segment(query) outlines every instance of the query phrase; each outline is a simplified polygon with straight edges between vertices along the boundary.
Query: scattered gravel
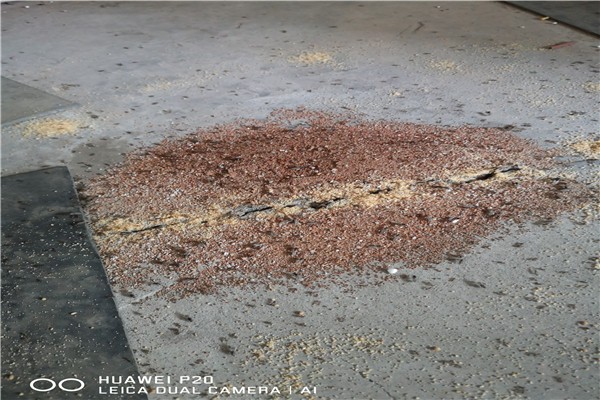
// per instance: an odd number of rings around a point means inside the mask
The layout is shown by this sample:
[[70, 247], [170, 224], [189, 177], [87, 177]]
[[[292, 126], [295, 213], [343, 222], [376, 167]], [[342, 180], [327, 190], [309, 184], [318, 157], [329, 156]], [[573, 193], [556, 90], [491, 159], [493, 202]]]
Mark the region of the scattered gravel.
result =
[[286, 284], [289, 280], [307, 285], [344, 284], [341, 275], [372, 270], [380, 271], [383, 279], [395, 279], [387, 271], [397, 261], [412, 269], [447, 260], [456, 261], [480, 239], [508, 221], [533, 220], [545, 225], [560, 212], [571, 210], [591, 199], [588, 187], [571, 179], [550, 176], [554, 152], [543, 150], [503, 129], [429, 126], [385, 121], [365, 121], [351, 115], [331, 114], [300, 109], [275, 111], [267, 120], [244, 120], [199, 131], [182, 139], [166, 140], [151, 148], [129, 155], [122, 164], [92, 181], [81, 191], [110, 280], [118, 286], [135, 287], [170, 278], [174, 282], [159, 293], [176, 298], [192, 293], [210, 293], [227, 286]]

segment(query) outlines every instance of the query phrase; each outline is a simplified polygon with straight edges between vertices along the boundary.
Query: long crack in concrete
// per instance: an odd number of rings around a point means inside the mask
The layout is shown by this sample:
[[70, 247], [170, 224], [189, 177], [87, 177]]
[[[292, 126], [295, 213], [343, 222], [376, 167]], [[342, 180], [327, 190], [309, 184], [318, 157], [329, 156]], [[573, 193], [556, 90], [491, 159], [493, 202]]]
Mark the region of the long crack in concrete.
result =
[[402, 200], [410, 196], [419, 195], [418, 185], [429, 185], [433, 187], [450, 189], [451, 185], [467, 184], [478, 181], [502, 179], [512, 179], [523, 178], [526, 174], [541, 176], [545, 175], [543, 171], [531, 171], [521, 172], [521, 168], [517, 166], [509, 166], [469, 173], [460, 174], [444, 180], [432, 178], [421, 181], [404, 181], [398, 180], [384, 181], [374, 185], [348, 185], [332, 188], [311, 194], [309, 198], [290, 199], [263, 205], [241, 205], [227, 211], [218, 212], [214, 211], [191, 215], [175, 214], [159, 216], [148, 221], [135, 221], [128, 218], [108, 218], [97, 222], [97, 233], [102, 235], [119, 234], [132, 234], [154, 229], [171, 228], [181, 225], [188, 227], [195, 226], [211, 226], [232, 224], [241, 220], [252, 218], [272, 218], [283, 215], [289, 216], [309, 211], [314, 211], [336, 207], [371, 207], [386, 203]]
[[280, 110], [264, 121], [244, 120], [203, 130], [182, 139], [167, 141], [128, 157], [125, 162], [105, 175], [94, 180], [82, 191], [100, 250], [113, 283], [128, 286], [149, 285], [166, 277], [174, 282], [160, 293], [176, 297], [199, 292], [211, 292], [225, 286], [284, 283], [290, 280], [307, 285], [327, 284], [340, 275], [376, 269], [392, 264], [416, 267], [459, 258], [481, 237], [487, 235], [508, 221], [538, 220], [541, 224], [590, 200], [594, 195], [584, 184], [549, 173], [555, 152], [543, 150], [505, 130], [467, 127], [449, 128], [382, 121], [364, 121], [352, 116], [301, 110]]

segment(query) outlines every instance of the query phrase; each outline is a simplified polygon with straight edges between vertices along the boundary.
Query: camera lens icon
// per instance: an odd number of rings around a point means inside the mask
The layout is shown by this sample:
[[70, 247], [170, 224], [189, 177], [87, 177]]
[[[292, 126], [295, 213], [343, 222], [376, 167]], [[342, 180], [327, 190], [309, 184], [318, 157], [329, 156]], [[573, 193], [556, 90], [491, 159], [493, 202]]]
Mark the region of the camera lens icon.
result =
[[[49, 392], [53, 390], [57, 387], [61, 390], [65, 392], [76, 392], [81, 390], [85, 387], [85, 383], [82, 380], [74, 378], [67, 378], [62, 380], [57, 383], [54, 380], [46, 378], [38, 378], [31, 381], [30, 384], [31, 389], [38, 392]], [[71, 382], [76, 382], [77, 387], [68, 387], [72, 384], [65, 386], [65, 383], [73, 381]], [[43, 384], [43, 382], [47, 382], [50, 386], [46, 384]]]

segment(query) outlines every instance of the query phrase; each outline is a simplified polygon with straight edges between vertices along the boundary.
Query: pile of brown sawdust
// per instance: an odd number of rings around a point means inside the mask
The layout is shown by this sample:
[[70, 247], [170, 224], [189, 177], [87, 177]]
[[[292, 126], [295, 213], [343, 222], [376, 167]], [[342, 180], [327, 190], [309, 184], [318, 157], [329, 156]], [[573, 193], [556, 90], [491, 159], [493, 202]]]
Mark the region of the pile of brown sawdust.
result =
[[459, 258], [483, 237], [507, 221], [546, 221], [587, 201], [591, 193], [584, 185], [566, 178], [549, 176], [545, 171], [553, 165], [553, 154], [504, 130], [469, 127], [452, 128], [385, 121], [365, 121], [352, 116], [301, 110], [279, 110], [266, 120], [243, 120], [206, 129], [178, 140], [166, 140], [156, 146], [128, 156], [125, 162], [105, 175], [95, 179], [80, 193], [85, 198], [97, 241], [111, 281], [120, 286], [139, 286], [176, 275], [178, 281], [163, 292], [171, 296], [211, 292], [223, 287], [297, 282], [310, 286], [330, 283], [338, 276], [401, 261], [410, 268]]

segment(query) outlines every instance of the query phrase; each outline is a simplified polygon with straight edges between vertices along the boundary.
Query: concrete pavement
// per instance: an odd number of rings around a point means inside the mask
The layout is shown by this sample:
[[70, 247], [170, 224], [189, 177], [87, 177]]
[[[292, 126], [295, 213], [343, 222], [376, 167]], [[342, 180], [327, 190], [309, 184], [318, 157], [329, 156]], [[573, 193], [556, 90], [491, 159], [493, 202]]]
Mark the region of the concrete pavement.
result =
[[[483, 2], [335, 3], [110, 2], [22, 3], [2, 4], [2, 75], [81, 105], [44, 118], [2, 127], [2, 167], [3, 175], [65, 164], [81, 185], [117, 163], [128, 151], [241, 117], [263, 118], [274, 109], [304, 107], [332, 111], [349, 109], [370, 118], [446, 125], [513, 126], [519, 135], [545, 148], [566, 148], [569, 141], [598, 140], [598, 39], [500, 3]], [[281, 398], [358, 399], [458, 399], [467, 398], [592, 399], [598, 397], [598, 218], [590, 208], [547, 224], [512, 226], [483, 241], [459, 263], [449, 261], [424, 270], [400, 270], [395, 279], [376, 286], [374, 277], [355, 278], [355, 290], [275, 287], [270, 291], [233, 290], [226, 295], [196, 295], [172, 303], [153, 294], [159, 288], [136, 291], [113, 288], [126, 332], [142, 374], [172, 376], [171, 384], [154, 383], [150, 398], [195, 398], [194, 388], [210, 398], [225, 398], [236, 389], [235, 399], [276, 397], [272, 387], [281, 388]], [[573, 153], [559, 171], [598, 187], [598, 161]], [[545, 48], [563, 41], [574, 44], [551, 50]]]

